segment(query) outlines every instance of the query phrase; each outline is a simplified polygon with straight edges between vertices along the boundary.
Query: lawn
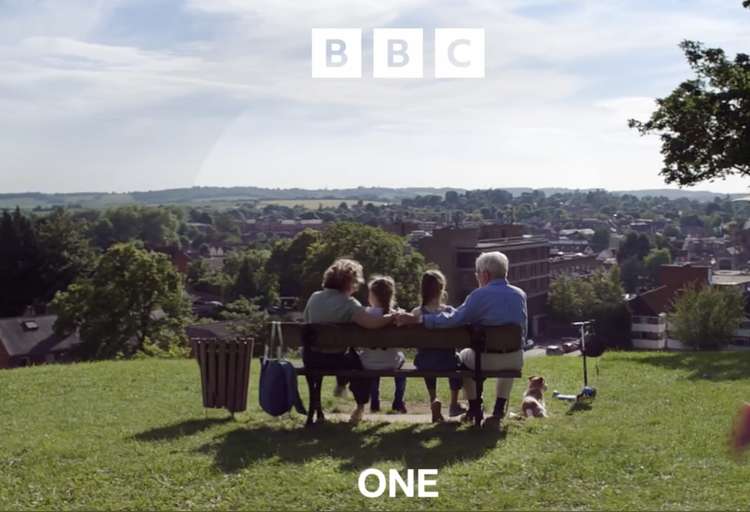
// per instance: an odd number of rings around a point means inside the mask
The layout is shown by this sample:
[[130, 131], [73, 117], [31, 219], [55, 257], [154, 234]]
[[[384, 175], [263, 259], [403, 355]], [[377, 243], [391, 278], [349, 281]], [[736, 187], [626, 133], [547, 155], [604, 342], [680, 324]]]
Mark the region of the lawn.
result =
[[[330, 423], [305, 431], [301, 416], [272, 419], [257, 409], [257, 365], [253, 369], [250, 410], [232, 421], [221, 411], [204, 411], [201, 406], [197, 365], [192, 361], [141, 360], [0, 371], [0, 510], [19, 509], [383, 509], [697, 509], [747, 509], [750, 504], [750, 462], [736, 463], [727, 454], [727, 435], [737, 407], [750, 396], [750, 353], [659, 354], [611, 352], [599, 359], [599, 375], [592, 371], [599, 395], [592, 408], [569, 412], [565, 403], [551, 399], [552, 389], [570, 392], [580, 387], [580, 360], [574, 357], [529, 359], [524, 373], [544, 375], [548, 378], [550, 419], [508, 422], [506, 430], [492, 433], [467, 427], [365, 422], [354, 428], [342, 423]], [[356, 489], [359, 472], [366, 468], [437, 468], [439, 498], [363, 498]], [[424, 400], [423, 384], [412, 378], [407, 389], [409, 406]], [[348, 409], [348, 401], [330, 398], [332, 382], [329, 377], [324, 391], [328, 408]], [[517, 410], [522, 388], [515, 386], [513, 404]], [[384, 400], [389, 398], [392, 382], [383, 381]]]

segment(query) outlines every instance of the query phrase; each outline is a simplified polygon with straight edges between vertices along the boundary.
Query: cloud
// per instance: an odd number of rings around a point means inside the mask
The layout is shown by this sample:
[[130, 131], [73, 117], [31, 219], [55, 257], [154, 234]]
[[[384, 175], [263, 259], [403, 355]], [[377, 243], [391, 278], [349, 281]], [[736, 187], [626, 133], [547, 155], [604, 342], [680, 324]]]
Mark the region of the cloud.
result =
[[[640, 137], [625, 126], [629, 117], [646, 118], [653, 107], [653, 96], [667, 94], [688, 72], [676, 44], [687, 36], [732, 49], [749, 40], [750, 30], [739, 7], [732, 9], [719, 0], [658, 3], [642, 0], [438, 0], [388, 0], [295, 2], [275, 0], [95, 0], [41, 1], [0, 0], [0, 146], [5, 161], [0, 176], [1, 190], [127, 190], [207, 184], [249, 184], [270, 186], [403, 185], [428, 184], [472, 187], [512, 185], [630, 188], [660, 186], [658, 140]], [[369, 78], [372, 27], [419, 26], [425, 28], [426, 77], [432, 73], [432, 28], [444, 26], [482, 26], [487, 32], [487, 78], [483, 80], [450, 80], [388, 81]], [[311, 80], [309, 50], [310, 28], [318, 26], [363, 27], [365, 35], [365, 76], [361, 81]]]

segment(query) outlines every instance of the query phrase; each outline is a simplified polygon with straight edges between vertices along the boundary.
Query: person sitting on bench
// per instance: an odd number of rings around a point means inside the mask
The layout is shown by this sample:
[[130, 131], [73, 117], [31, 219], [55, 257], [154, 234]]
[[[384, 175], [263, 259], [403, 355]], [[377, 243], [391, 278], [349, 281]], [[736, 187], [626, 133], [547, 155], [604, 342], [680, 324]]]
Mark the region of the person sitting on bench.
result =
[[[428, 270], [423, 275], [421, 281], [421, 289], [422, 305], [411, 312], [415, 314], [432, 314], [444, 312], [450, 312], [455, 309], [445, 303], [446, 291], [446, 277], [438, 270]], [[415, 367], [421, 370], [455, 370], [460, 368], [461, 361], [455, 349], [419, 349], [414, 360]], [[424, 381], [428, 391], [433, 422], [438, 423], [444, 421], [441, 409], [442, 405], [437, 396], [437, 379], [433, 377], [425, 377]], [[459, 392], [462, 386], [462, 378], [453, 376], [449, 381], [451, 396], [449, 408], [449, 416], [460, 416], [467, 410], [459, 404], [458, 399]]]
[[[365, 328], [376, 329], [393, 324], [393, 315], [376, 316], [369, 314], [356, 298], [352, 296], [364, 282], [363, 269], [359, 262], [349, 259], [338, 259], [325, 271], [322, 284], [322, 290], [315, 292], [308, 300], [303, 314], [305, 323], [346, 323], [353, 322]], [[362, 369], [360, 358], [354, 350], [313, 348], [305, 356], [305, 363], [309, 368], [324, 369]], [[355, 398], [357, 406], [349, 421], [355, 424], [361, 420], [370, 396], [370, 378], [354, 378], [349, 381], [350, 389]], [[317, 380], [316, 385], [320, 387], [323, 377], [307, 377]]]
[[[523, 342], [526, 338], [527, 326], [527, 299], [524, 291], [509, 284], [507, 278], [509, 263], [507, 256], [500, 252], [489, 252], [480, 254], [475, 263], [476, 277], [479, 287], [469, 294], [463, 304], [455, 310], [432, 314], [399, 314], [397, 320], [399, 326], [421, 322], [427, 328], [445, 328], [467, 325], [497, 326], [507, 324], [517, 324], [522, 328]], [[509, 369], [520, 370], [523, 366], [523, 348], [510, 353], [500, 353], [488, 352], [482, 355], [482, 369], [491, 370]], [[490, 427], [498, 427], [505, 414], [514, 379], [499, 378], [496, 387], [496, 399], [492, 415], [486, 419], [484, 425]], [[465, 394], [469, 402], [469, 411], [464, 419], [469, 420], [481, 415], [482, 406], [481, 399], [477, 399], [476, 384], [473, 378], [467, 376], [463, 381]], [[470, 369], [474, 369], [475, 355], [473, 349], [467, 348], [460, 352], [461, 363]]]

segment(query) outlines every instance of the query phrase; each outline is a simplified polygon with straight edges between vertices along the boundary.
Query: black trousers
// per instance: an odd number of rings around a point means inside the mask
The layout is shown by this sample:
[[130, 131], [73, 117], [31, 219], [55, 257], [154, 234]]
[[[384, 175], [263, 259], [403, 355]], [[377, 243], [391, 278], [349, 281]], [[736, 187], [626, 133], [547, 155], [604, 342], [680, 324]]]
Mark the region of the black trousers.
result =
[[[306, 367], [314, 369], [335, 370], [345, 370], [349, 369], [358, 370], [362, 370], [362, 365], [357, 353], [350, 349], [345, 353], [327, 353], [311, 351], [305, 355], [305, 363]], [[342, 379], [337, 382], [342, 383], [348, 380], [350, 389], [358, 405], [363, 405], [369, 402], [370, 394], [371, 379], [367, 378], [355, 378], [351, 379]], [[322, 382], [322, 377], [319, 377], [319, 383]]]

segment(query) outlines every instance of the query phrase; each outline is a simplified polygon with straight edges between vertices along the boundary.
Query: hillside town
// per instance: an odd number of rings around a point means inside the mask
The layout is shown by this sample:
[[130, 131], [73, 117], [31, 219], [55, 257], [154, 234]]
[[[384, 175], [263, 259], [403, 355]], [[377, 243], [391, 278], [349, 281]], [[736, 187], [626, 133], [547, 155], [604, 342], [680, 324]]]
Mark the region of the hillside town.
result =
[[[174, 335], [181, 340], [219, 331], [218, 337], [232, 335], [231, 324], [242, 323], [238, 301], [268, 318], [298, 318], [307, 295], [319, 280], [320, 268], [313, 268], [309, 253], [329, 236], [368, 236], [362, 229], [376, 230], [384, 244], [396, 244], [403, 257], [418, 258], [418, 267], [435, 265], [446, 274], [449, 304], [459, 305], [474, 287], [474, 262], [480, 252], [501, 251], [510, 259], [509, 281], [527, 292], [530, 337], [542, 344], [553, 344], [572, 334], [569, 323], [578, 319], [555, 300], [567, 285], [616, 271], [622, 308], [617, 320], [602, 321], [602, 329], [611, 329], [612, 344], [639, 349], [688, 349], [670, 330], [668, 320], [682, 291], [691, 287], [710, 287], [735, 290], [746, 298], [750, 281], [750, 202], [742, 197], [717, 197], [710, 201], [620, 195], [603, 191], [570, 192], [547, 195], [539, 191], [513, 195], [501, 189], [404, 198], [400, 202], [353, 200], [315, 204], [315, 199], [279, 204], [248, 201], [221, 208], [202, 206], [122, 206], [102, 210], [54, 209], [49, 212], [5, 211], [0, 236], [4, 248], [18, 243], [18, 250], [6, 250], [1, 257], [4, 268], [29, 268], [29, 273], [2, 276], [15, 282], [13, 289], [29, 291], [4, 302], [0, 326], [0, 368], [76, 360], [86, 357], [79, 349], [87, 328], [80, 322], [63, 329], [57, 317], [62, 295], [83, 276], [90, 275], [97, 259], [117, 244], [132, 243], [142, 250], [164, 256], [185, 285], [182, 292], [189, 307]], [[729, 343], [738, 347], [750, 343], [750, 320], [743, 318]], [[357, 252], [356, 239], [330, 242]], [[150, 314], [156, 324], [165, 314], [160, 304]], [[336, 234], [340, 226], [353, 226], [354, 233]], [[35, 243], [41, 258], [23, 251]], [[403, 307], [411, 307], [410, 297], [402, 296]], [[127, 337], [137, 339], [136, 328]], [[50, 282], [38, 283], [40, 275]], [[576, 313], [585, 318], [591, 311]]]

